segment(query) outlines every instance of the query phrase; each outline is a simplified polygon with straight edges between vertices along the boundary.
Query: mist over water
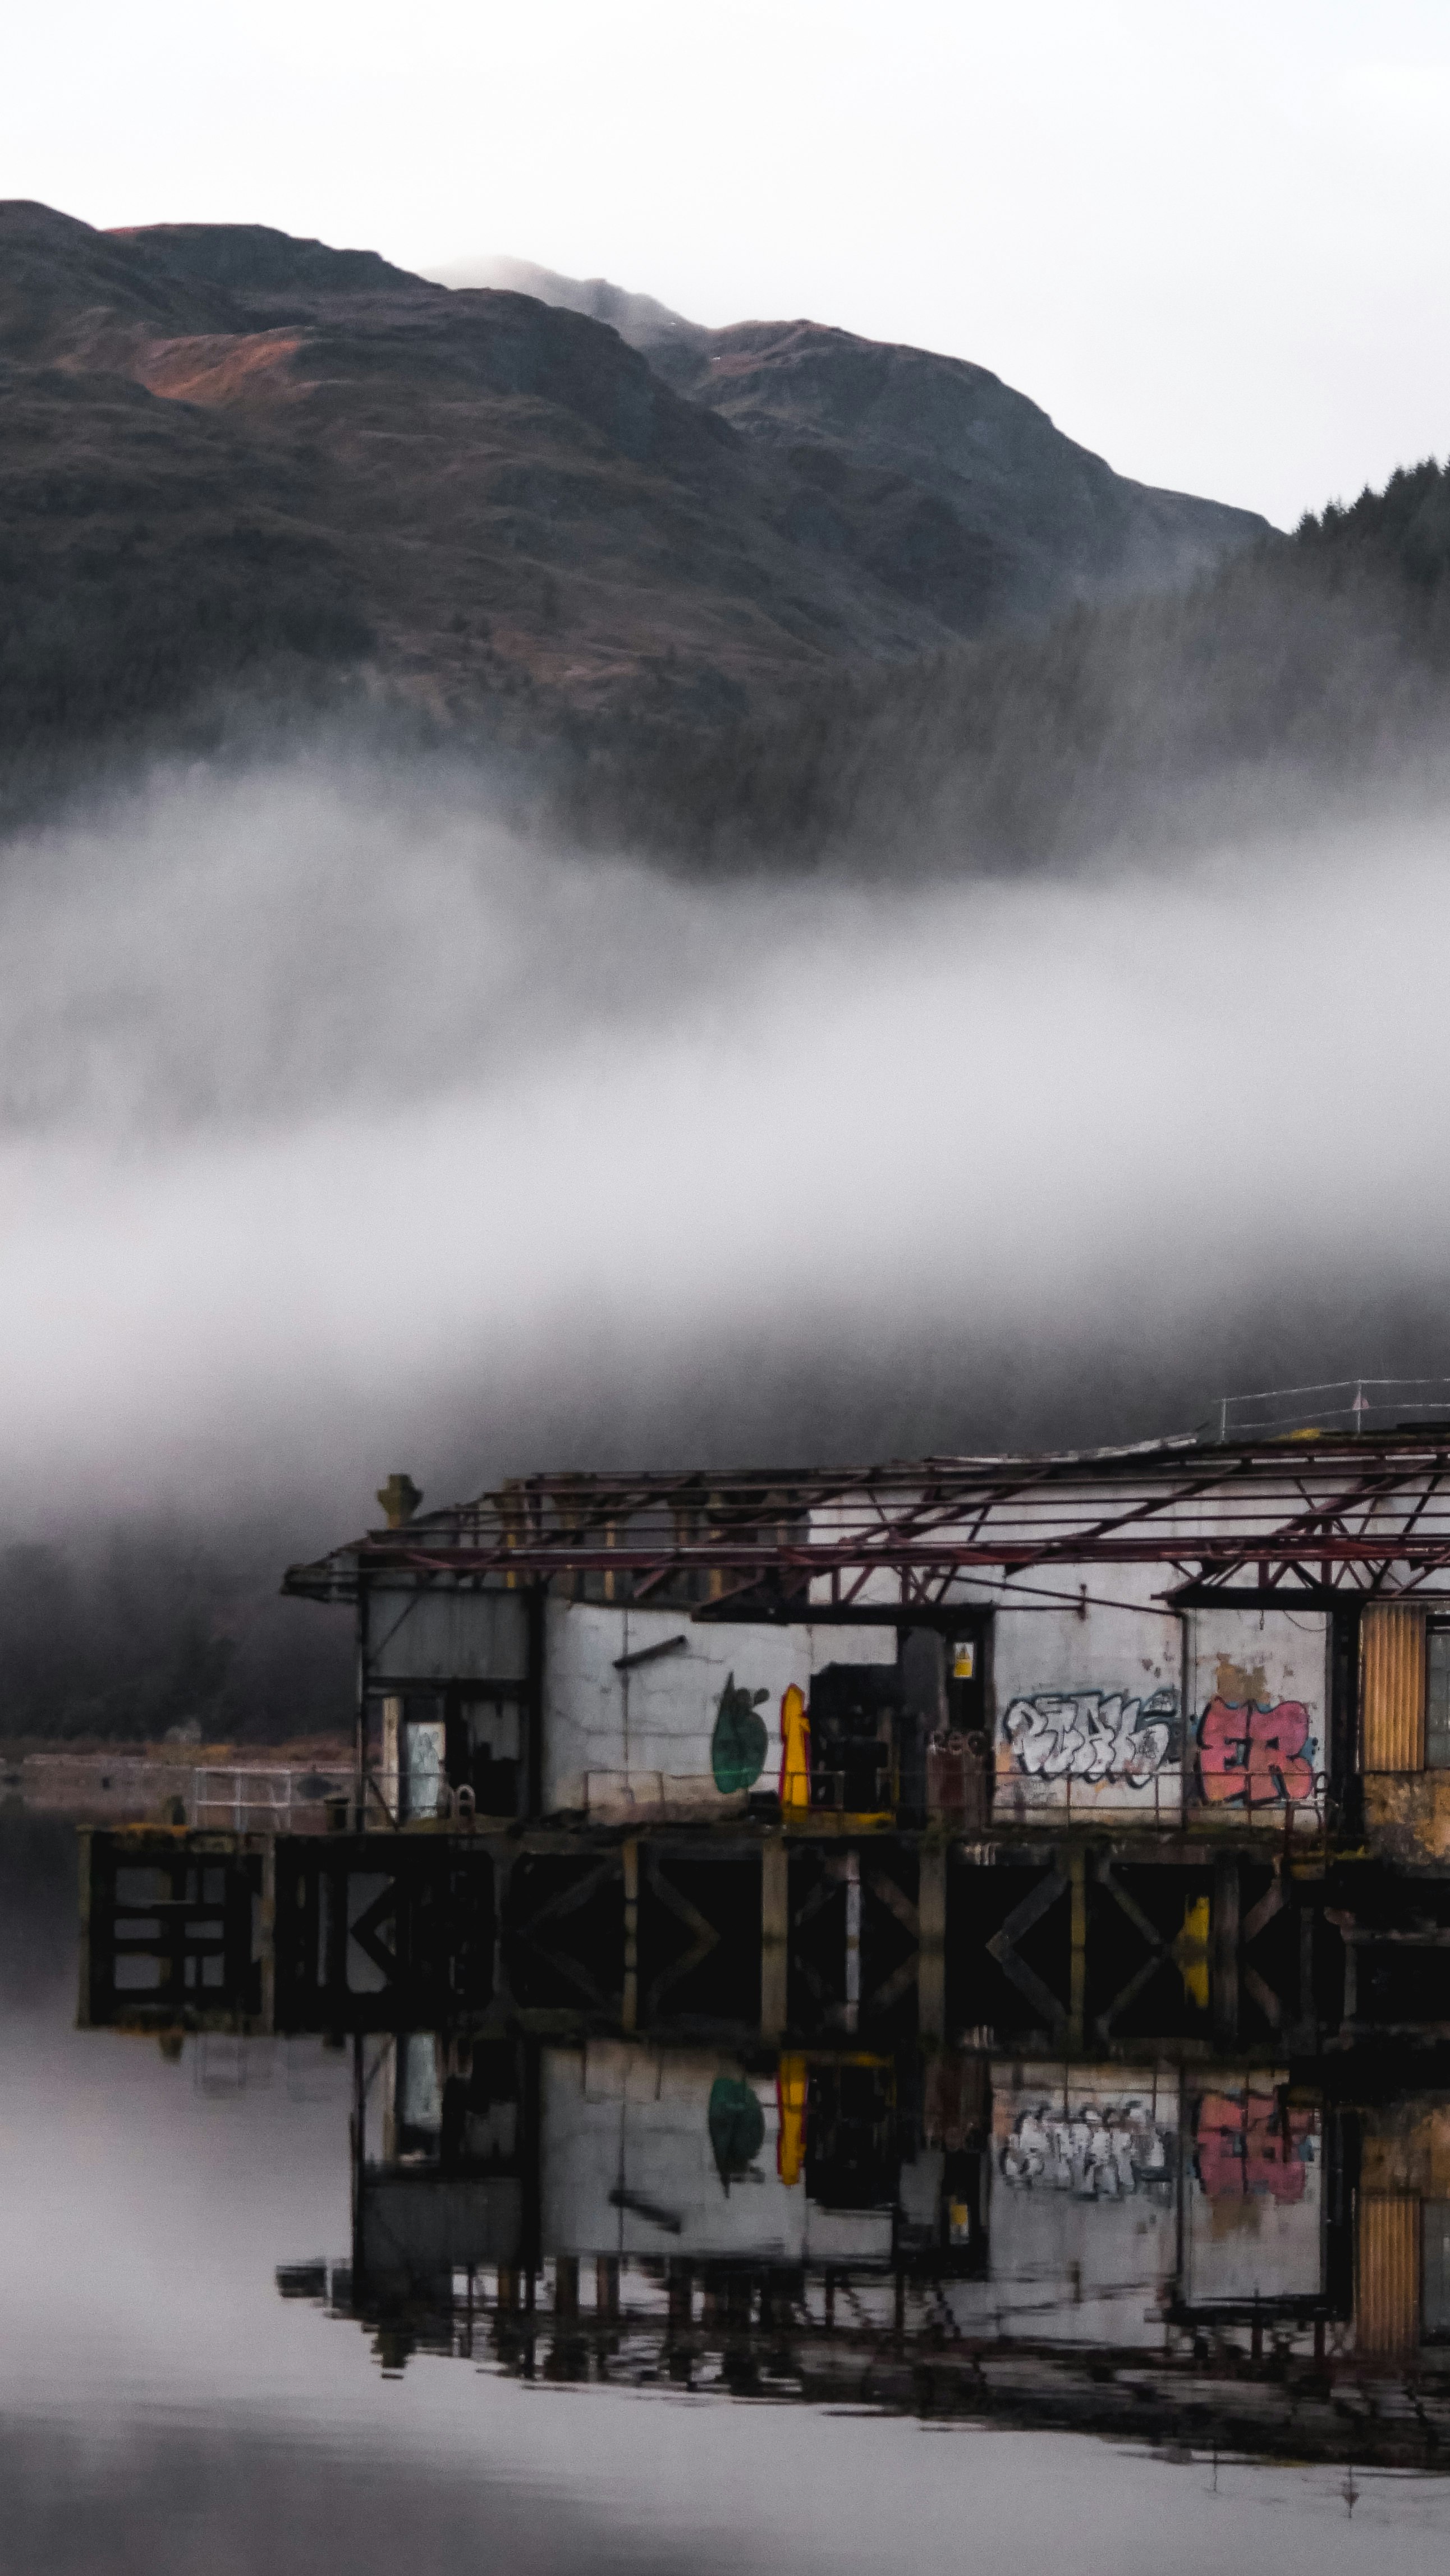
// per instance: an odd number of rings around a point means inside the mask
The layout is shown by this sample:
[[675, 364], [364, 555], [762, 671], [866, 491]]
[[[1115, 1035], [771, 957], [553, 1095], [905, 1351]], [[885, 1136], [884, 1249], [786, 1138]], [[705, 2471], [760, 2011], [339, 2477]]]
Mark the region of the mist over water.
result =
[[317, 1515], [317, 1543], [359, 1523], [380, 1474], [405, 1463], [436, 1498], [533, 1465], [809, 1457], [1113, 1438], [1188, 1427], [1222, 1388], [1333, 1373], [1441, 1369], [1450, 1062], [1430, 993], [1450, 931], [1444, 826], [1415, 812], [1202, 853], [1190, 864], [887, 889], [817, 877], [704, 884], [554, 848], [488, 820], [454, 774], [302, 759], [242, 776], [164, 771], [106, 812], [11, 843], [0, 866], [1, 1406], [7, 1428], [12, 1529], [157, 1506]]

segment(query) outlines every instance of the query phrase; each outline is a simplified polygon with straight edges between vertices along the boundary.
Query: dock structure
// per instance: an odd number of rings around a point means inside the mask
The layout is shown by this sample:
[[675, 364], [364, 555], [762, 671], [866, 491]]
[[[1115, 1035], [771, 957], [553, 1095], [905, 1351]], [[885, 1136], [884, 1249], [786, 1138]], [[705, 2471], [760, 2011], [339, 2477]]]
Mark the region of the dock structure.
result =
[[[653, 2036], [741, 2036], [1003, 2046], [1076, 2057], [1131, 2055], [1145, 2038], [1203, 2060], [1226, 2046], [1267, 2062], [1371, 2037], [1450, 2033], [1450, 1884], [1406, 1898], [1401, 1878], [1372, 1863], [1175, 1837], [1123, 1851], [1107, 1838], [997, 1845], [894, 1835], [798, 1837], [764, 1823], [754, 1829], [600, 1834], [469, 1829], [275, 1836], [136, 1827], [82, 1831], [85, 1940], [80, 2017], [89, 2025], [233, 2026], [263, 2033], [389, 2031], [420, 2025], [579, 2027]], [[1396, 1972], [1414, 1960], [1416, 1992]]]
[[529, 1476], [465, 1504], [423, 1514], [412, 1479], [395, 1474], [380, 1493], [388, 1524], [285, 1577], [291, 1593], [353, 1609], [359, 1680], [352, 1791], [328, 1804], [328, 1833], [278, 1831], [275, 1804], [156, 1842], [96, 1835], [89, 1846], [90, 2019], [154, 2008], [240, 2012], [259, 2026], [378, 2030], [432, 2017], [573, 2013], [627, 2033], [704, 2028], [954, 2042], [980, 2031], [1019, 2047], [1110, 2054], [1145, 2033], [1187, 2048], [1311, 2053], [1366, 2033], [1450, 2031], [1450, 1424], [1165, 1442], [1094, 1454], [928, 1460], [862, 1471]]
[[382, 1489], [387, 1525], [287, 1575], [290, 1593], [353, 1609], [360, 1672], [353, 1775], [300, 1829], [276, 1798], [83, 1837], [82, 2022], [152, 2033], [316, 2034], [352, 2049], [353, 2248], [345, 2266], [297, 2266], [281, 2283], [367, 2325], [386, 2368], [413, 2349], [488, 2350], [502, 2368], [831, 2395], [1189, 2436], [1405, 2464], [1450, 2441], [1450, 1424], [1154, 1443], [1090, 1456], [934, 1459], [863, 1472], [531, 1477], [427, 1514], [407, 1477]]

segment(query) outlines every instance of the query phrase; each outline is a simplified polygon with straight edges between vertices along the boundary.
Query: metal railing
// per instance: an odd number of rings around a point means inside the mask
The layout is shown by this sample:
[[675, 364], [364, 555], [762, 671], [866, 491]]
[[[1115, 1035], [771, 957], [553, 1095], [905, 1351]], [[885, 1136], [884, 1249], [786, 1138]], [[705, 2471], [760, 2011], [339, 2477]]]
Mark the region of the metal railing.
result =
[[[1390, 1427], [1385, 1417], [1409, 1417], [1416, 1422], [1444, 1419], [1450, 1425], [1450, 1377], [1418, 1378], [1354, 1378], [1218, 1398], [1218, 1438], [1223, 1441], [1296, 1430], [1345, 1428], [1355, 1433], [1378, 1427]], [[1304, 1399], [1324, 1399], [1306, 1409]]]
[[[1058, 1829], [1093, 1823], [1113, 1829], [1148, 1824], [1158, 1833], [1196, 1834], [1251, 1825], [1265, 1830], [1281, 1820], [1286, 1839], [1328, 1835], [1342, 1822], [1327, 1772], [1315, 1772], [1307, 1795], [1292, 1799], [1271, 1784], [1256, 1794], [1255, 1776], [1245, 1778], [1242, 1794], [1228, 1801], [1204, 1799], [1195, 1780], [1173, 1769], [1135, 1787], [1118, 1780], [1083, 1781], [1069, 1773], [1039, 1779], [1001, 1768], [981, 1779], [993, 1823]], [[190, 1821], [196, 1829], [291, 1832], [322, 1831], [329, 1802], [353, 1796], [353, 1782], [344, 1775], [259, 1766], [197, 1769], [193, 1774]], [[765, 1775], [751, 1788], [722, 1792], [712, 1774], [647, 1771], [589, 1771], [583, 1778], [585, 1814], [600, 1822], [743, 1816], [753, 1797], [770, 1799], [776, 1789], [774, 1775]], [[365, 1821], [374, 1827], [424, 1821], [484, 1826], [503, 1822], [479, 1812], [471, 1786], [452, 1787], [439, 1775], [433, 1803], [415, 1808], [409, 1802], [410, 1775], [369, 1770]], [[900, 1806], [900, 1784], [884, 1764], [876, 1776], [875, 1797], [862, 1768], [812, 1770], [805, 1800], [782, 1809], [787, 1821], [811, 1815], [894, 1815]], [[948, 1825], [967, 1803], [937, 1796], [929, 1801], [929, 1813]]]
[[450, 1822], [497, 1826], [514, 1821], [512, 1810], [505, 1816], [479, 1806], [477, 1792], [469, 1782], [452, 1786], [443, 1773], [421, 1773], [369, 1764], [365, 1777], [363, 1822], [371, 1828], [426, 1822]]
[[292, 1832], [322, 1828], [327, 1797], [347, 1793], [351, 1783], [342, 1776], [275, 1766], [199, 1768], [192, 1773], [191, 1822], [196, 1829]]
[[[673, 1773], [656, 1770], [587, 1772], [584, 1776], [585, 1813], [603, 1820], [623, 1817], [730, 1816], [745, 1813], [752, 1798], [773, 1798], [777, 1788], [777, 1773], [771, 1768], [750, 1786], [722, 1791], [712, 1773]], [[873, 1777], [863, 1765], [847, 1769], [813, 1768], [804, 1781], [806, 1794], [798, 1804], [785, 1804], [783, 1811], [787, 1816], [829, 1812], [845, 1815], [882, 1815], [894, 1812], [900, 1802], [893, 1767], [884, 1763]]]
[[1144, 1823], [1151, 1814], [1154, 1831], [1200, 1834], [1205, 1830], [1229, 1831], [1245, 1822], [1267, 1828], [1282, 1820], [1285, 1837], [1324, 1836], [1341, 1821], [1327, 1772], [1314, 1772], [1308, 1794], [1295, 1799], [1272, 1787], [1256, 1797], [1252, 1777], [1245, 1774], [1243, 1795], [1221, 1801], [1203, 1797], [1194, 1779], [1176, 1770], [1133, 1788], [1123, 1781], [1074, 1782], [1071, 1773], [1035, 1782], [1016, 1772], [997, 1771], [993, 1782], [992, 1819], [995, 1825], [1056, 1822], [1069, 1826], [1094, 1821], [1115, 1827]]

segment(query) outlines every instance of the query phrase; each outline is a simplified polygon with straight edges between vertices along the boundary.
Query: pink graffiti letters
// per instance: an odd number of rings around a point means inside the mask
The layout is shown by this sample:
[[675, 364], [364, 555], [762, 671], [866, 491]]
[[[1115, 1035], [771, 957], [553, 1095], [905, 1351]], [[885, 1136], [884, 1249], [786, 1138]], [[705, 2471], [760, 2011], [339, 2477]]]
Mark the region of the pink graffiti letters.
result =
[[1249, 1806], [1311, 1798], [1314, 1788], [1309, 1710], [1299, 1701], [1281, 1701], [1268, 1706], [1252, 1702], [1237, 1704], [1216, 1695], [1205, 1711], [1198, 1728], [1199, 1784], [1206, 1803], [1244, 1803]]
[[1275, 2094], [1249, 2092], [1205, 2095], [1199, 2106], [1196, 2124], [1196, 2157], [1199, 2182], [1206, 2198], [1217, 2201], [1256, 2195], [1294, 2204], [1304, 2196], [1307, 2166], [1317, 2151], [1317, 2115], [1313, 2110], [1284, 2108]]

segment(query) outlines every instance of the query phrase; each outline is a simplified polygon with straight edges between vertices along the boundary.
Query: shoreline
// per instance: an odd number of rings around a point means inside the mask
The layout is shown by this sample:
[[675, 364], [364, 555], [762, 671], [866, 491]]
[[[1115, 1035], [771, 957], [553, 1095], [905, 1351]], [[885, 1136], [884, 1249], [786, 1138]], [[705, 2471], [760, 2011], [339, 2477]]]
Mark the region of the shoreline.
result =
[[[192, 1820], [198, 1774], [245, 1774], [252, 1789], [265, 1785], [266, 1794], [285, 1799], [290, 1781], [351, 1777], [352, 1749], [339, 1739], [309, 1739], [278, 1745], [121, 1745], [84, 1750], [32, 1746], [0, 1756], [0, 1810], [102, 1824], [175, 1821], [168, 1811], [178, 1799]], [[214, 1777], [207, 1785], [220, 1801], [230, 1783]]]

